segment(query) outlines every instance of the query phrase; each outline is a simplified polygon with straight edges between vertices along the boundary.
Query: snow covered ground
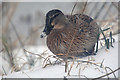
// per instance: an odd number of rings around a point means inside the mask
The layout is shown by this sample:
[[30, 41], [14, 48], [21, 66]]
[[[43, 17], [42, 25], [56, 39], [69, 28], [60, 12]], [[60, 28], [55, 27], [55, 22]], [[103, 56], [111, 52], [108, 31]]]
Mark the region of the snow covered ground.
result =
[[[89, 64], [80, 62], [79, 63], [76, 61], [73, 63], [72, 61], [68, 63], [68, 72], [65, 73], [65, 65], [63, 61], [61, 64], [49, 65], [44, 68], [43, 69], [44, 64], [43, 66], [43, 61], [41, 58], [38, 62], [37, 60], [38, 63], [36, 63], [35, 67], [32, 68], [28, 70], [24, 70], [17, 72], [11, 72], [11, 70], [7, 76], [3, 76], [3, 77], [10, 78], [63, 78], [65, 76], [68, 78], [85, 78], [85, 76], [88, 78], [95, 78], [103, 75], [107, 73], [106, 72], [105, 67], [109, 67], [110, 69], [106, 68], [108, 73], [112, 71], [109, 69], [115, 70], [116, 69], [118, 68], [118, 43], [119, 43], [118, 39], [118, 35], [116, 35], [112, 37], [116, 38], [115, 39], [115, 43], [113, 43], [114, 49], [113, 47], [109, 47], [111, 48], [106, 50], [105, 47], [102, 47], [102, 48], [98, 50], [97, 55], [87, 57], [79, 59], [80, 60], [88, 61], [88, 60], [93, 63], [95, 63], [95, 65], [93, 64], [87, 63]], [[51, 55], [53, 55], [47, 48], [46, 46], [40, 46], [38, 47], [30, 47], [28, 48], [27, 46], [26, 50], [34, 53], [42, 53], [46, 50], [48, 50], [44, 53], [50, 53], [48, 54]], [[114, 78], [114, 75], [112, 74], [108, 76], [111, 78]], [[115, 72], [115, 74], [118, 78], [118, 72]], [[50, 59], [54, 62], [55, 59]], [[21, 52], [20, 50], [19, 53], [16, 54], [21, 54]], [[101, 65], [102, 63], [102, 67], [96, 65]], [[49, 56], [46, 54], [46, 57]], [[19, 60], [21, 63], [23, 62]], [[70, 69], [71, 67], [71, 71]], [[22, 58], [22, 55], [21, 56]]]

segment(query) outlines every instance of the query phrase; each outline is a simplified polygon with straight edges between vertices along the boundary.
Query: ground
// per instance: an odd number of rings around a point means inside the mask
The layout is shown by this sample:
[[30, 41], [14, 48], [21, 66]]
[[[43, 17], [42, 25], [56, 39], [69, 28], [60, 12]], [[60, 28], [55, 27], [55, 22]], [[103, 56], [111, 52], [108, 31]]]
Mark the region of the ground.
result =
[[[113, 43], [113, 46], [115, 47], [110, 47], [110, 49], [106, 49], [106, 47], [105, 46], [99, 49], [96, 55], [83, 58], [79, 59], [79, 61], [78, 60], [73, 63], [72, 61], [68, 63], [68, 72], [65, 73], [65, 63], [61, 62], [63, 63], [53, 65], [49, 65], [44, 68], [42, 67], [46, 64], [43, 64], [43, 61], [38, 61], [37, 65], [34, 67], [28, 70], [24, 70], [17, 72], [11, 72], [11, 70], [7, 76], [3, 76], [3, 77], [10, 78], [63, 78], [65, 76], [69, 78], [86, 78], [84, 77], [91, 78], [95, 78], [106, 74], [106, 72], [105, 67], [109, 67], [110, 69], [107, 68], [107, 73], [111, 72], [110, 68], [111, 69], [114, 70], [118, 68], [118, 43], [119, 43], [118, 39], [118, 35], [116, 35], [112, 37], [116, 38], [115, 39], [115, 43]], [[46, 50], [46, 47], [44, 46], [42, 46], [37, 47], [30, 47], [25, 49], [31, 52], [38, 53], [42, 52]], [[93, 64], [87, 63], [79, 62], [81, 60], [88, 61], [92, 63]], [[108, 76], [111, 78], [114, 78], [114, 75], [112, 74]], [[118, 78], [118, 72], [115, 72], [115, 74]], [[49, 55], [53, 55], [51, 52]], [[56, 59], [50, 59], [53, 61]], [[46, 56], [48, 56], [47, 54]], [[101, 64], [101, 68], [100, 66]], [[49, 50], [48, 51], [49, 53]]]

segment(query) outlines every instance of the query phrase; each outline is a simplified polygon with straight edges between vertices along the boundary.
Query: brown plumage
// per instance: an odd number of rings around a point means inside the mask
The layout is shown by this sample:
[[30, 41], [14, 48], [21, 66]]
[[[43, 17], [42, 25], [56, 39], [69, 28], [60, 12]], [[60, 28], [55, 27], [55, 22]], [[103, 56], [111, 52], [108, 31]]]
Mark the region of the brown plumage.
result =
[[[80, 57], [84, 57], [90, 55], [92, 55], [94, 52], [94, 48], [95, 44], [97, 41], [97, 36], [99, 32], [99, 28], [96, 22], [90, 17], [86, 15], [82, 14], [69, 15], [65, 15], [59, 10], [55, 10], [57, 9], [53, 10], [52, 10], [47, 13], [46, 18], [46, 24], [45, 28], [43, 32], [44, 34], [48, 35], [47, 38], [47, 45], [51, 52], [52, 52], [59, 57], [64, 59], [68, 51], [68, 49], [70, 46], [71, 43], [71, 47], [69, 51], [68, 56]], [[72, 45], [71, 42], [72, 38], [73, 40]], [[43, 37], [43, 34], [40, 36]]]

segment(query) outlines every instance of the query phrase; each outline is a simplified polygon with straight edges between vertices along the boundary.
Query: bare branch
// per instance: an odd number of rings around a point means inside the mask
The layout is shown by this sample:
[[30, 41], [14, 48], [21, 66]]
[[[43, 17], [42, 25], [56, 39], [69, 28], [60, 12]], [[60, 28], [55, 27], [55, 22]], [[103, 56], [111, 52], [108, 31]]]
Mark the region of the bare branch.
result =
[[34, 55], [36, 55], [45, 59], [44, 57], [38, 54], [33, 53], [24, 49], [24, 51]]
[[2, 67], [3, 70], [5, 74], [6, 76], [7, 74], [3, 66]]
[[83, 14], [87, 5], [88, 0], [86, 1], [81, 14]]
[[96, 78], [91, 79], [94, 80], [102, 78], [111, 74], [112, 74], [120, 69], [120, 66], [119, 68], [109, 73]]
[[77, 0], [73, 7], [71, 14], [72, 15], [75, 8], [77, 4], [78, 0]]

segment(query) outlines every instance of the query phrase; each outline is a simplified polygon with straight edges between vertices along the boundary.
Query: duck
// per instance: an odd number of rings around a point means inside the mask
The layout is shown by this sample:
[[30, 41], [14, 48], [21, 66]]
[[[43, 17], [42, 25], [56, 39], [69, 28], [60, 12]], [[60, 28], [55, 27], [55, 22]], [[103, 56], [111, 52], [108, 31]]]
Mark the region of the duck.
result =
[[94, 50], [95, 50], [95, 45], [97, 41], [97, 37], [99, 32], [99, 27], [97, 23], [89, 16], [84, 14], [65, 15], [64, 14], [61, 10], [57, 9], [51, 9], [46, 15], [46, 20], [44, 29], [40, 37], [43, 38], [47, 36], [47, 41], [46, 39], [47, 46], [52, 53], [58, 57], [64, 59], [67, 57], [67, 59], [73, 57], [78, 57], [80, 58], [96, 54]]

